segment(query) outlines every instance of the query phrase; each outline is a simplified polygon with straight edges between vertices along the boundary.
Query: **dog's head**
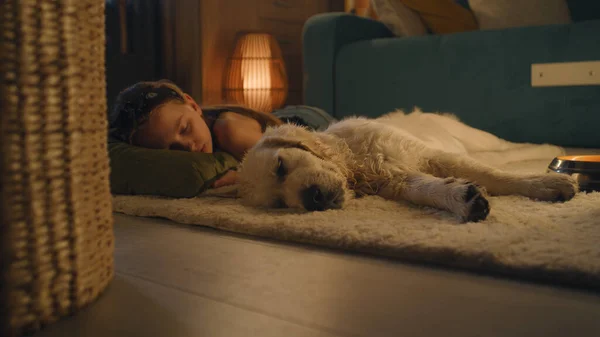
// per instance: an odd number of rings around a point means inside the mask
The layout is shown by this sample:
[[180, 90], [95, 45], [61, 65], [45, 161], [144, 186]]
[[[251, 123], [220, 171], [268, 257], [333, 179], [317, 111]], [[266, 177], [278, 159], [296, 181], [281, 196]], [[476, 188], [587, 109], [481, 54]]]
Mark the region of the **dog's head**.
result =
[[341, 208], [346, 200], [350, 198], [352, 194], [347, 185], [347, 178], [343, 166], [336, 157], [334, 151], [328, 144], [319, 140], [315, 133], [294, 125], [283, 125], [266, 131], [263, 137], [253, 148], [249, 150], [240, 166], [238, 178], [238, 195], [245, 205], [265, 207], [280, 207], [298, 208], [314, 211]]

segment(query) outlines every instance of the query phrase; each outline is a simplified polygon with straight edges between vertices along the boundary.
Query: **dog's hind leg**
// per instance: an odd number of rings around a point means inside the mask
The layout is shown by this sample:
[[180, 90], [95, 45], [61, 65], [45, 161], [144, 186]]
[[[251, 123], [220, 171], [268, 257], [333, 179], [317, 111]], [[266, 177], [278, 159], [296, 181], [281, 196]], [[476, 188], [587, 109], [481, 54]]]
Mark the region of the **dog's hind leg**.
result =
[[490, 208], [483, 191], [477, 186], [462, 179], [446, 178], [440, 178], [418, 172], [411, 172], [407, 173], [400, 170], [390, 170], [391, 176], [379, 189], [377, 195], [387, 199], [396, 200], [405, 200], [417, 205], [433, 207], [449, 211], [457, 215], [465, 222], [477, 222], [485, 219], [489, 213]]
[[535, 199], [546, 201], [564, 201], [569, 200], [577, 193], [578, 189], [576, 181], [568, 175], [555, 173], [527, 174], [517, 174], [503, 171], [483, 164], [472, 159], [443, 152], [433, 151], [423, 160], [421, 169], [426, 172], [438, 177], [453, 177], [462, 178], [475, 183], [485, 188], [490, 195], [520, 195]]

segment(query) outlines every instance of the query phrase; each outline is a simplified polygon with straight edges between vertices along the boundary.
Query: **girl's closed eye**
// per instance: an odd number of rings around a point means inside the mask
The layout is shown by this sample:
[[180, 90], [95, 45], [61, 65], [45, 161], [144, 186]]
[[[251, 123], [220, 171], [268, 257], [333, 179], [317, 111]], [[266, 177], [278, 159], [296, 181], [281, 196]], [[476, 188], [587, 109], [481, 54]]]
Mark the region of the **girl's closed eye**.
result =
[[188, 121], [182, 129], [180, 133], [182, 134], [186, 134], [188, 131], [189, 133], [189, 131], [191, 127], [190, 128], [190, 124]]

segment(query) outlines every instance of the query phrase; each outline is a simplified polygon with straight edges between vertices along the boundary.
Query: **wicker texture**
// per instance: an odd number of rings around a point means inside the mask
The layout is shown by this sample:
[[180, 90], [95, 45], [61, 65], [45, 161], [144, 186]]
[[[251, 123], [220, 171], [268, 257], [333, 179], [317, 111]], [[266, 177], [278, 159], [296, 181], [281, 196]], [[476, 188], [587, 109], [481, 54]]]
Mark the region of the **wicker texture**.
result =
[[107, 146], [105, 68], [104, 1], [92, 0], [51, 1], [39, 0], [2, 0], [0, 6], [1, 121], [0, 181], [1, 185], [0, 272], [0, 336], [18, 336], [35, 331], [63, 316], [71, 314], [97, 298], [113, 278], [113, 254], [114, 246]]
[[280, 47], [277, 41], [272, 35], [264, 33], [247, 33], [239, 36], [232, 56], [229, 60], [225, 78], [224, 96], [227, 102], [245, 105], [259, 111], [270, 112], [283, 106], [287, 98], [288, 92], [288, 79]]

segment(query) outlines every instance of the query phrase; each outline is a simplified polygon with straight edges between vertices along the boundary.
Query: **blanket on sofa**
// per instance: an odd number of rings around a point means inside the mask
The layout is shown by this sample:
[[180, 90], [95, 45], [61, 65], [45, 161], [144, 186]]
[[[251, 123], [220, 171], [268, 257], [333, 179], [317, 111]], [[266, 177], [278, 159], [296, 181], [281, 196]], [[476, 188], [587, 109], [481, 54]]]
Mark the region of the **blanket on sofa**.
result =
[[[428, 263], [545, 282], [600, 289], [600, 192], [578, 194], [574, 199], [565, 203], [539, 202], [516, 196], [490, 197], [491, 213], [484, 222], [460, 224], [455, 217], [444, 211], [384, 200], [376, 196], [353, 200], [345, 209], [311, 213], [286, 210], [263, 210], [244, 207], [235, 199], [203, 195], [190, 199], [171, 199], [147, 196], [115, 196], [113, 200], [114, 211], [130, 215], [166, 218], [184, 224], [207, 226], [227, 231], [288, 241], [292, 241], [393, 257], [408, 261]], [[506, 164], [504, 169], [522, 172], [544, 172], [550, 159], [544, 160], [523, 160]], [[596, 151], [569, 150], [568, 153], [600, 153]]]

